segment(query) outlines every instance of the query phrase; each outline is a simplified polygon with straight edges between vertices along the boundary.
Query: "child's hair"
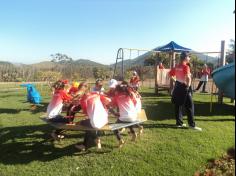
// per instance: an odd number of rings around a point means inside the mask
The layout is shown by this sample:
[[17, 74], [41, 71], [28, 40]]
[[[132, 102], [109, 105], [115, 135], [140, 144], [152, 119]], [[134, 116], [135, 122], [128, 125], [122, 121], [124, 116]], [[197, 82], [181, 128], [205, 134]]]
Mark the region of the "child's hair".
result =
[[85, 90], [84, 88], [84, 93], [88, 93], [90, 88], [88, 84], [85, 82], [81, 82], [78, 87], [78, 90], [81, 90], [84, 86]]
[[132, 96], [131, 92], [131, 88], [128, 83], [129, 82], [123, 81], [122, 82], [122, 83], [118, 85], [117, 85], [115, 90], [117, 91], [115, 92], [122, 93], [123, 93], [127, 95], [128, 96]]
[[63, 81], [59, 80], [55, 82], [52, 86], [53, 88], [57, 90], [62, 89], [66, 88], [65, 87], [65, 83]]
[[103, 79], [102, 78], [98, 78], [95, 83], [95, 85], [102, 86], [103, 82]]

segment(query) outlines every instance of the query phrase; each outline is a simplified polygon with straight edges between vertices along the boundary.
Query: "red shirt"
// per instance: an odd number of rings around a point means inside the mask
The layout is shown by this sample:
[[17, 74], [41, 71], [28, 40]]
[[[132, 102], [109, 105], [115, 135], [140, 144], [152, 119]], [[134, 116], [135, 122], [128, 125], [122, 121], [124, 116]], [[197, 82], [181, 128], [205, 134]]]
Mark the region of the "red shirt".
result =
[[104, 105], [105, 105], [111, 102], [111, 100], [103, 95], [96, 92], [92, 92], [83, 96], [81, 100], [80, 99], [80, 103], [84, 113], [87, 115], [93, 128], [100, 128], [104, 126], [104, 125], [108, 123], [108, 113]]
[[113, 99], [113, 104], [119, 108], [119, 112], [120, 116], [119, 119], [122, 121], [131, 122], [136, 120], [137, 118], [137, 112], [135, 107], [137, 102], [135, 98], [135, 97], [130, 96], [123, 93], [117, 93]]
[[186, 77], [186, 76], [191, 74], [190, 72], [190, 68], [186, 63], [182, 63], [177, 65], [176, 66], [176, 67], [171, 69], [171, 71], [169, 73], [170, 76], [176, 76], [176, 80], [180, 82], [185, 83]]

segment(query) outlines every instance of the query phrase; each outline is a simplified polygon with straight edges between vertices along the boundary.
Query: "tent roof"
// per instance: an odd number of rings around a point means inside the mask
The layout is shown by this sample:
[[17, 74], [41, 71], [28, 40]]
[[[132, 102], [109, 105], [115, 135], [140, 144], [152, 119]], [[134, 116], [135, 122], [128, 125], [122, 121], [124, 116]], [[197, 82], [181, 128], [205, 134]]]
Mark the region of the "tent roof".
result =
[[184, 47], [179, 45], [173, 41], [171, 41], [171, 42], [163, 46], [155, 48], [154, 51], [161, 51], [165, 52], [172, 51], [178, 52], [187, 51], [191, 51], [191, 49], [187, 48]]

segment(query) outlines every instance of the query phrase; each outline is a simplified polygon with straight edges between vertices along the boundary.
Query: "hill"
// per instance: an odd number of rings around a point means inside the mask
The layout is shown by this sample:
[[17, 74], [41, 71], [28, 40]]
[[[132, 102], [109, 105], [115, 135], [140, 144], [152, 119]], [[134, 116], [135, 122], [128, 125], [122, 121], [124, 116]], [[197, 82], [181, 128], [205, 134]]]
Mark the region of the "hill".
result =
[[79, 66], [94, 67], [108, 67], [108, 65], [106, 65], [99, 63], [89, 60], [85, 59], [80, 59], [73, 61], [73, 64], [79, 65]]
[[[133, 59], [124, 60], [124, 65], [127, 69], [127, 67], [136, 66], [143, 66], [144, 64], [144, 62], [148, 57], [149, 59], [152, 53], [151, 52], [147, 52]], [[218, 58], [210, 56], [204, 54], [197, 53], [193, 55], [196, 55], [200, 60], [212, 63], [215, 65], [217, 64], [218, 60]], [[121, 66], [121, 62], [122, 61], [118, 62], [118, 66]], [[110, 65], [113, 67], [115, 66], [115, 63]], [[193, 52], [195, 52], [194, 50]]]
[[9, 62], [4, 61], [0, 61], [0, 66], [13, 66], [13, 64]]

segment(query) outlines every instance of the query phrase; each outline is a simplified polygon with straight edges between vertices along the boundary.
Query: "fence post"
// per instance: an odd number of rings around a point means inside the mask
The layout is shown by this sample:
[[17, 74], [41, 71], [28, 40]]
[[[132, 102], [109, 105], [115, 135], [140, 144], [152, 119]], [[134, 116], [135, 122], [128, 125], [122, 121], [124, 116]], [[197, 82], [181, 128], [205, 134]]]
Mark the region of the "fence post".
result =
[[[224, 66], [226, 61], [226, 55], [225, 46], [225, 42], [223, 39], [221, 42], [221, 54], [220, 59], [221, 57], [220, 62], [220, 66]], [[223, 92], [219, 90], [218, 101], [219, 104], [222, 104], [223, 102]]]

